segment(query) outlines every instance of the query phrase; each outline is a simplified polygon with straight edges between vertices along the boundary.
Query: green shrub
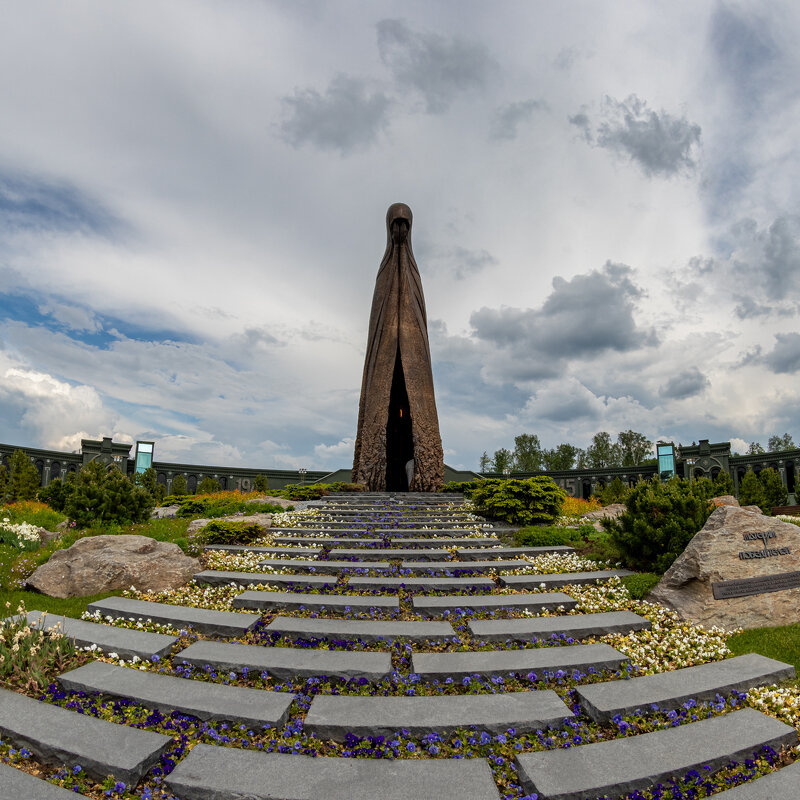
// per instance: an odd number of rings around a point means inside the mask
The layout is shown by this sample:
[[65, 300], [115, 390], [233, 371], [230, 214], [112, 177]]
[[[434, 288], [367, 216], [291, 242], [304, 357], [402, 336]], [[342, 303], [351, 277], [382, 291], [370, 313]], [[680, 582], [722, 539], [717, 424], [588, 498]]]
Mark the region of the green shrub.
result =
[[329, 494], [329, 489], [328, 485], [318, 484], [306, 485], [302, 485], [287, 484], [280, 493], [288, 499], [299, 501], [315, 500], [320, 498]]
[[148, 519], [154, 504], [153, 498], [140, 487], [135, 487], [115, 466], [107, 467], [99, 461], [93, 461], [82, 468], [76, 480], [74, 489], [67, 500], [65, 511], [68, 517], [81, 527], [88, 527], [94, 524], [125, 523], [142, 522]]
[[541, 547], [564, 545], [572, 545], [580, 536], [579, 531], [570, 529], [551, 527], [526, 528], [518, 531], [514, 534], [514, 541], [516, 546]]
[[623, 577], [622, 582], [626, 587], [631, 595], [635, 599], [645, 599], [648, 594], [657, 584], [661, 580], [661, 575], [647, 572], [643, 572]]
[[210, 522], [198, 532], [196, 539], [202, 544], [250, 544], [264, 535], [265, 529], [255, 523], [219, 521]]
[[766, 505], [766, 498], [763, 485], [756, 474], [752, 469], [749, 469], [741, 480], [738, 499], [741, 506], [753, 505], [758, 506], [763, 510]]
[[45, 487], [40, 489], [38, 493], [38, 499], [55, 510], [61, 512], [65, 510], [68, 498], [74, 489], [75, 483], [75, 474], [70, 472], [70, 476], [65, 482], [60, 478], [55, 478]]
[[268, 482], [268, 476], [261, 474], [254, 477], [253, 486], [254, 490], [261, 493], [266, 493], [269, 487]]
[[510, 480], [490, 479], [484, 480], [473, 492], [472, 499], [479, 513], [504, 520], [510, 524], [528, 525], [552, 522], [560, 515], [566, 494], [552, 479], [546, 476], [537, 476], [523, 480], [509, 479]]
[[625, 503], [632, 488], [628, 486], [617, 476], [606, 486], [596, 492], [596, 496], [604, 506], [621, 503]]
[[239, 493], [232, 492], [217, 495], [189, 496], [179, 501], [180, 507], [176, 513], [177, 517], [186, 518], [198, 517], [213, 518], [227, 516], [239, 513], [250, 515], [257, 513], [279, 513], [285, 509], [277, 505], [260, 503], [254, 503], [248, 499], [237, 495]]
[[172, 480], [171, 487], [171, 494], [179, 497], [184, 496], [188, 493], [187, 482], [185, 476], [181, 474], [177, 474]]
[[55, 510], [43, 502], [35, 501], [21, 501], [3, 507], [0, 513], [0, 519], [8, 517], [11, 523], [18, 524], [24, 522], [53, 532], [58, 525], [66, 519], [65, 515]]
[[481, 480], [463, 481], [452, 481], [445, 484], [442, 491], [448, 493], [463, 493], [466, 498], [471, 498], [474, 490], [485, 481]]
[[213, 494], [221, 491], [221, 487], [219, 481], [210, 476], [204, 476], [198, 485], [196, 493], [201, 495], [204, 494]]
[[762, 470], [758, 476], [759, 480], [762, 485], [764, 493], [764, 503], [761, 507], [765, 514], [770, 514], [773, 507], [784, 506], [788, 503], [788, 492], [786, 488], [782, 483], [780, 475], [777, 470], [768, 467]]
[[727, 470], [722, 470], [713, 478], [714, 494], [715, 497], [729, 495], [734, 495], [734, 485], [731, 477]]
[[655, 478], [649, 481], [639, 483], [631, 492], [628, 498], [626, 512], [615, 520], [603, 520], [602, 523], [621, 552], [627, 564], [637, 570], [663, 573], [683, 551], [690, 540], [704, 525], [713, 510], [705, 497], [694, 494], [692, 485], [684, 479], [675, 478], [663, 483]]

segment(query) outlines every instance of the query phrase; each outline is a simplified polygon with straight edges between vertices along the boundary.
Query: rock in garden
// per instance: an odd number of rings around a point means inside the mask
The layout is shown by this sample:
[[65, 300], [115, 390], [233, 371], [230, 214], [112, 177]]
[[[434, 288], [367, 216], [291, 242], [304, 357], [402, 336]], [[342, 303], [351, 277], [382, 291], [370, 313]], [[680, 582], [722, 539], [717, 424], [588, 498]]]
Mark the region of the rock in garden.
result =
[[181, 506], [177, 504], [173, 504], [167, 506], [157, 507], [152, 510], [151, 515], [152, 519], [174, 518]]
[[738, 507], [739, 505], [737, 498], [731, 495], [722, 495], [724, 496], [713, 497], [710, 501], [715, 507], [726, 506], [734, 506]]
[[68, 549], [56, 551], [47, 563], [39, 567], [27, 581], [27, 587], [51, 596], [61, 598], [83, 596], [134, 587], [140, 590], [160, 591], [177, 587], [187, 583], [200, 568], [200, 560], [188, 557], [176, 544], [157, 541], [142, 535], [104, 535], [80, 539]]
[[659, 602], [677, 611], [684, 619], [707, 626], [715, 625], [728, 629], [783, 625], [797, 622], [797, 610], [800, 605], [800, 527], [744, 508], [726, 505], [716, 509], [647, 598]]

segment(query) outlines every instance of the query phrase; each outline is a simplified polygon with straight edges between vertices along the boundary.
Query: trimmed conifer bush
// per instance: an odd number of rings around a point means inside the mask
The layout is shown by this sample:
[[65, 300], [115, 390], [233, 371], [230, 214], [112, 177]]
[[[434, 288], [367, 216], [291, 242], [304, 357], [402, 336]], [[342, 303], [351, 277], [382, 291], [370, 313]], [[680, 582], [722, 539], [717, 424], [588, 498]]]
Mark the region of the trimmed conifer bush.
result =
[[509, 480], [491, 479], [484, 480], [473, 492], [472, 499], [479, 513], [492, 517], [504, 520], [510, 524], [529, 525], [554, 522], [561, 513], [566, 493], [548, 476], [536, 476], [525, 480], [507, 479]]

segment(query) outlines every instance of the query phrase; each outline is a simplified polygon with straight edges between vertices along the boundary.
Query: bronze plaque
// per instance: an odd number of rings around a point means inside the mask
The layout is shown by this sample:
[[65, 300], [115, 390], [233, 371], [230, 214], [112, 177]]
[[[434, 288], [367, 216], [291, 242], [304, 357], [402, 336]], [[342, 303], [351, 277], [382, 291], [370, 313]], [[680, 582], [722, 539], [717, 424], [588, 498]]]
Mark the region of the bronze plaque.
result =
[[790, 572], [752, 578], [711, 582], [713, 595], [716, 600], [747, 596], [778, 591], [800, 587], [800, 571]]

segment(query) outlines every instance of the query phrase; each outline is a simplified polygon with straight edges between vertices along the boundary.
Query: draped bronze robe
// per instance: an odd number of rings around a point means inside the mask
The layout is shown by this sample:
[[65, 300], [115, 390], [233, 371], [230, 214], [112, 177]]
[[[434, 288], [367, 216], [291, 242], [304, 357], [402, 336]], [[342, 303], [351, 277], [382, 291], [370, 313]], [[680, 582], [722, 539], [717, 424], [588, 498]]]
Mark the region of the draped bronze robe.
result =
[[[410, 234], [412, 215], [408, 205], [396, 203], [387, 211], [387, 247], [378, 272], [373, 298], [359, 409], [359, 416], [354, 458], [353, 481], [365, 484], [370, 491], [439, 491], [444, 481], [443, 453], [435, 401], [424, 297], [419, 273], [411, 247]], [[405, 468], [413, 458], [413, 476], [409, 486]]]

